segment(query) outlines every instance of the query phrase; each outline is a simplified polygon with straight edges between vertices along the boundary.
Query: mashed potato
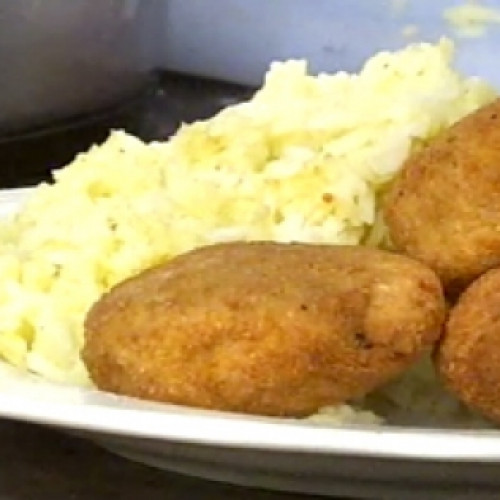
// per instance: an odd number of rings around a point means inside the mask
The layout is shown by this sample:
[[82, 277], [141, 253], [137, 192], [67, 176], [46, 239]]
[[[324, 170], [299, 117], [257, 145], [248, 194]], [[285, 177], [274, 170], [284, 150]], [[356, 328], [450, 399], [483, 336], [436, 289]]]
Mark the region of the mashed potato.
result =
[[109, 287], [140, 270], [200, 245], [223, 240], [271, 240], [383, 245], [385, 235], [378, 208], [378, 199], [412, 148], [494, 97], [492, 89], [476, 79], [464, 78], [451, 69], [453, 46], [445, 39], [436, 45], [417, 44], [395, 53], [380, 53], [368, 61], [359, 74], [308, 75], [305, 61], [273, 63], [262, 87], [250, 101], [228, 108], [211, 119], [185, 126], [168, 142], [146, 144], [122, 132], [114, 132], [106, 142], [77, 157], [70, 165], [54, 173], [55, 183], [38, 185], [16, 217], [0, 225], [0, 354], [6, 361], [55, 381], [82, 384], [89, 382], [79, 355], [83, 340], [83, 319], [90, 305]]

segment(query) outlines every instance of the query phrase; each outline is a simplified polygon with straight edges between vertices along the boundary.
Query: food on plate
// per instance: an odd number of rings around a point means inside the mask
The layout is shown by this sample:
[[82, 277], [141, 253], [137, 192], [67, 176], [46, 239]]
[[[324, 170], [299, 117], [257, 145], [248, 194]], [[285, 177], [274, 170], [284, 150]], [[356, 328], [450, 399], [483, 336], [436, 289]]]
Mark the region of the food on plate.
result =
[[437, 272], [449, 292], [454, 293], [461, 290], [483, 272], [500, 264], [500, 98], [464, 118], [434, 139], [419, 151], [411, 155], [404, 165], [401, 175], [396, 181], [388, 194], [385, 209], [385, 219], [392, 241], [397, 249], [427, 264]]
[[463, 402], [500, 424], [500, 308], [500, 269], [494, 269], [487, 272], [475, 281], [461, 296], [457, 304], [451, 311], [443, 338], [436, 355], [436, 365], [445, 383]]
[[99, 389], [142, 398], [207, 408], [278, 416], [307, 416], [323, 407], [358, 398], [393, 378], [418, 359], [439, 337], [445, 314], [444, 300], [439, 279], [430, 269], [403, 256], [365, 247], [247, 242], [214, 245], [195, 250], [136, 276], [113, 288], [92, 307], [86, 320], [83, 356], [91, 377]]
[[369, 59], [358, 74], [308, 75], [305, 61], [273, 63], [260, 90], [247, 102], [231, 106], [210, 119], [183, 126], [170, 140], [147, 144], [123, 132], [113, 132], [107, 141], [79, 155], [71, 164], [53, 173], [55, 182], [37, 185], [14, 217], [0, 223], [0, 357], [14, 365], [55, 381], [74, 384], [92, 384], [80, 355], [83, 344], [83, 323], [89, 307], [114, 285], [150, 267], [201, 246], [226, 241], [270, 240], [385, 247], [389, 242], [383, 220], [380, 200], [410, 153], [462, 117], [494, 99], [497, 94], [486, 82], [461, 76], [452, 68], [453, 44], [446, 39], [436, 44], [416, 44], [395, 52], [382, 52]]

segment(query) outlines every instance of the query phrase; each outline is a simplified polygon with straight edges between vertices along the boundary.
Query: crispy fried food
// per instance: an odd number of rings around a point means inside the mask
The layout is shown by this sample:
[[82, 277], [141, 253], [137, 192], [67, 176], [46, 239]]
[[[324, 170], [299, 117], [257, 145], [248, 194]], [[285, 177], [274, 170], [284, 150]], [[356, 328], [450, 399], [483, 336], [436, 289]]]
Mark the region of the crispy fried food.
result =
[[436, 353], [435, 360], [437, 368], [445, 383], [465, 404], [500, 424], [500, 269], [494, 269], [487, 272], [474, 282], [461, 296], [458, 302], [451, 311], [442, 340]]
[[464, 118], [439, 136], [427, 146], [410, 157], [404, 166], [401, 177], [396, 181], [386, 200], [385, 215], [391, 238], [397, 249], [425, 263], [435, 270], [442, 279], [446, 289], [455, 293], [461, 290], [483, 272], [500, 264], [500, 98], [491, 104]]
[[100, 300], [88, 313], [83, 358], [96, 385], [101, 389], [141, 398], [208, 408], [257, 414], [299, 416], [313, 413], [320, 407], [359, 397], [400, 373], [438, 338], [444, 318], [444, 301], [439, 280], [431, 270], [406, 257], [368, 248], [268, 243], [221, 244], [195, 250], [118, 285]]

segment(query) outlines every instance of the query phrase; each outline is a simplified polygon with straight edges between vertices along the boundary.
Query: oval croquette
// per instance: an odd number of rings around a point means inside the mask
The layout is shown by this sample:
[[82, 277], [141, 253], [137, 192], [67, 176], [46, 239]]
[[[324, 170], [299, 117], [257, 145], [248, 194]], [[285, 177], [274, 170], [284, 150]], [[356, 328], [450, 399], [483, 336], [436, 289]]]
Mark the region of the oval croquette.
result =
[[145, 272], [118, 285], [96, 303], [87, 316], [83, 357], [92, 379], [100, 389], [146, 399], [223, 410], [266, 415], [301, 416], [314, 413], [318, 408], [359, 397], [399, 374], [439, 337], [446, 312], [440, 281], [430, 269], [406, 257], [369, 248], [261, 242], [257, 243], [230, 243], [205, 247], [177, 257], [166, 264]]
[[467, 405], [500, 424], [500, 268], [487, 272], [474, 282], [461, 296], [458, 302], [450, 313], [442, 340], [437, 351], [435, 358], [437, 369], [449, 389]]
[[403, 167], [402, 173], [389, 192], [385, 204], [385, 218], [391, 239], [398, 250], [421, 261], [434, 269], [443, 281], [446, 290], [455, 295], [482, 273], [500, 264], [500, 98], [492, 103], [465, 117], [432, 141], [420, 151], [410, 156]]

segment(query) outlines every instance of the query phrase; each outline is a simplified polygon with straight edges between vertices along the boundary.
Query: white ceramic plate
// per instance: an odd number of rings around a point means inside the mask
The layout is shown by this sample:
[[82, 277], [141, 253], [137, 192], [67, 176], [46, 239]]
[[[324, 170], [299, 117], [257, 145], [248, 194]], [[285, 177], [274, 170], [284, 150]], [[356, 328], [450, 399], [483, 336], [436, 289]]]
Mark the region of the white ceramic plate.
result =
[[[0, 417], [50, 425], [87, 437], [122, 455], [159, 467], [237, 484], [319, 494], [368, 498], [378, 497], [390, 499], [434, 498], [473, 499], [500, 498], [500, 432], [489, 431], [459, 432], [387, 427], [333, 428], [305, 422], [234, 415], [144, 402], [91, 390], [49, 383], [0, 363]], [[25, 195], [26, 190], [0, 191], [0, 215], [11, 212]]]

